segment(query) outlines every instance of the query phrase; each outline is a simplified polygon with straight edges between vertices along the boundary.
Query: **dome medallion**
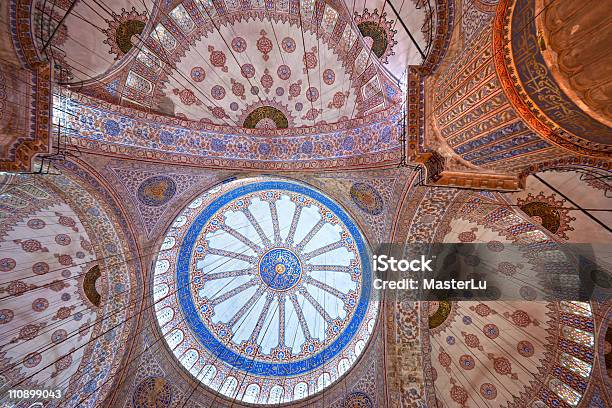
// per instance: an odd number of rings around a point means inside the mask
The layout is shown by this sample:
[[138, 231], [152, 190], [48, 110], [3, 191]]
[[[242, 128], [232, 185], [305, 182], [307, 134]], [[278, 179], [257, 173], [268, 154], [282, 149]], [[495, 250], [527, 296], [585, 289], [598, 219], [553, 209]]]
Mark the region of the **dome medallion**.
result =
[[176, 219], [164, 240], [155, 266], [156, 304], [157, 319], [167, 344], [184, 368], [202, 383], [231, 399], [262, 404], [287, 402], [304, 398], [324, 389], [346, 372], [361, 354], [373, 330], [378, 309], [377, 294], [371, 290], [372, 275], [367, 246], [359, 229], [342, 207], [325, 195], [305, 185], [293, 181], [265, 178], [250, 178], [224, 183], [194, 200]]
[[259, 263], [259, 274], [263, 284], [267, 285], [269, 289], [283, 291], [294, 287], [298, 282], [302, 274], [302, 268], [298, 257], [290, 250], [282, 248], [274, 248], [267, 252], [262, 257]]

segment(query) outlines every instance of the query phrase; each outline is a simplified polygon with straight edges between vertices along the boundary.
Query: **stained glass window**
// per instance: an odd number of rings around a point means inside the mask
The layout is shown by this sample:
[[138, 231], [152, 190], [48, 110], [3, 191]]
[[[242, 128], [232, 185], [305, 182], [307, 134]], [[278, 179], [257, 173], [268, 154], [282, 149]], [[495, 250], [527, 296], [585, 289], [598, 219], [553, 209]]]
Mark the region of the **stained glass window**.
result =
[[276, 7], [277, 11], [279, 11], [288, 12], [289, 8], [289, 1], [287, 0], [280, 0], [275, 2]]
[[269, 404], [273, 404], [281, 402], [284, 391], [283, 387], [276, 385], [270, 390], [270, 395], [268, 401]]
[[326, 5], [325, 10], [323, 17], [322, 23], [322, 27], [325, 31], [329, 33], [333, 32], [335, 26], [336, 20], [338, 16], [338, 12], [334, 9], [328, 5]]
[[589, 363], [583, 361], [566, 353], [562, 353], [559, 358], [560, 364], [564, 367], [582, 376], [583, 377], [587, 378], [590, 374], [592, 367]]
[[346, 24], [341, 38], [341, 45], [342, 49], [349, 50], [353, 43], [357, 38], [357, 35], [353, 31], [350, 24]]
[[170, 12], [170, 15], [177, 24], [185, 33], [189, 33], [196, 27], [193, 21], [185, 8], [182, 4], [181, 3]]
[[565, 301], [560, 302], [561, 309], [567, 312], [584, 316], [588, 317], [592, 317], [591, 309], [590, 305], [585, 302]]
[[562, 399], [570, 405], [572, 406], [576, 406], [580, 400], [581, 395], [568, 386], [557, 379], [551, 379], [549, 382], [549, 388], [554, 392]]
[[176, 46], [176, 40], [168, 30], [160, 23], [156, 26], [155, 31], [152, 35], [154, 39], [160, 43], [166, 50], [173, 50]]
[[302, 20], [308, 20], [313, 18], [314, 10], [315, 0], [301, 0], [301, 16]]
[[[196, 5], [197, 3], [199, 9], [205, 20], [208, 18], [212, 18], [216, 16], [217, 11], [213, 4], [212, 0], [196, 0]], [[230, 0], [226, 2], [229, 8], [233, 8], [237, 9], [241, 6], [239, 0]]]
[[594, 339], [593, 334], [570, 326], [563, 326], [562, 332], [564, 337], [571, 340], [575, 342], [589, 347], [593, 347], [594, 343]]
[[158, 71], [161, 67], [161, 62], [159, 58], [155, 54], [145, 47], [142, 47], [140, 51], [137, 56], [138, 60], [151, 69]]
[[363, 72], [365, 70], [367, 62], [368, 62], [368, 56], [369, 52], [364, 49], [363, 48], [355, 61], [355, 72], [359, 74]]
[[264, 0], [251, 0], [251, 4], [254, 9], [260, 9], [264, 8], [265, 4]]
[[137, 74], [130, 70], [126, 81], [126, 85], [142, 93], [147, 94], [151, 92], [152, 86], [150, 82], [146, 79]]

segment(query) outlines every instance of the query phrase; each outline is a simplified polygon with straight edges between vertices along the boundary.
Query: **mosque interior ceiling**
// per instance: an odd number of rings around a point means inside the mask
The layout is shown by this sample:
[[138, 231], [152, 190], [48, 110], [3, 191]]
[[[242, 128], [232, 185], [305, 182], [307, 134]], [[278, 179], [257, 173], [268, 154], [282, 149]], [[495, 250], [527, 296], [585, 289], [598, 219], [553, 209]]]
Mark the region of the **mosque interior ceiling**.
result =
[[[611, 32], [610, 2], [587, 0], [0, 0], [0, 407], [87, 407], [154, 408], [215, 407], [426, 407], [583, 408], [612, 406], [611, 261], [612, 223]], [[390, 279], [405, 283], [427, 275], [428, 258], [440, 283], [459, 276], [489, 284], [487, 290], [431, 290], [378, 286]], [[420, 260], [421, 270], [380, 271], [380, 255]]]

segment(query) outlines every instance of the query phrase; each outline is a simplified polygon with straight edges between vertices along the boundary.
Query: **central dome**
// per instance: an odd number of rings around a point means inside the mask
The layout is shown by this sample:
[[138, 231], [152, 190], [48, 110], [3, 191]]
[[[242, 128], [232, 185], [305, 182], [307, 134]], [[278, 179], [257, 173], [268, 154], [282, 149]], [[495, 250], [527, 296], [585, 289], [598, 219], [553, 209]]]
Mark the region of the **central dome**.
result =
[[271, 289], [278, 290], [286, 290], [296, 286], [302, 275], [302, 268], [299, 258], [290, 250], [282, 248], [276, 248], [267, 252], [261, 259], [259, 263], [259, 272], [262, 282]]
[[164, 241], [156, 265], [156, 293], [161, 292], [168, 299], [155, 304], [158, 322], [167, 344], [184, 368], [202, 383], [231, 399], [257, 403], [279, 403], [301, 399], [320, 391], [345, 373], [360, 355], [374, 327], [378, 305], [371, 288], [371, 275], [367, 245], [357, 226], [343, 209], [327, 196], [305, 185], [287, 180], [263, 178], [251, 178], [224, 183], [194, 200], [176, 219]]

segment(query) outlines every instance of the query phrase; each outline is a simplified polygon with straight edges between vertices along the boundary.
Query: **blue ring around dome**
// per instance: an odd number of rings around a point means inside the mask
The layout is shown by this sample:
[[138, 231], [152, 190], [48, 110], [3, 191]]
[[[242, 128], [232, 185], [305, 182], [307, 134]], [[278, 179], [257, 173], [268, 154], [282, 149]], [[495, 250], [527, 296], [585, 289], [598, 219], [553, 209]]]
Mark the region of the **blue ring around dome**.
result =
[[[224, 362], [236, 368], [254, 375], [265, 376], [287, 376], [307, 373], [328, 362], [347, 346], [356, 333], [367, 312], [371, 290], [371, 270], [365, 242], [357, 226], [340, 206], [324, 195], [303, 185], [282, 181], [265, 181], [244, 185], [229, 191], [216, 199], [196, 217], [186, 234], [180, 249], [176, 267], [179, 303], [189, 326], [202, 345]], [[296, 362], [276, 363], [263, 362], [238, 354], [224, 345], [212, 334], [201, 320], [191, 297], [190, 273], [191, 255], [199, 233], [209, 220], [218, 210], [231, 201], [244, 195], [264, 190], [283, 190], [305, 195], [321, 203], [338, 216], [353, 237], [358, 250], [362, 266], [362, 287], [360, 299], [353, 316], [344, 331], [331, 344], [315, 355]]]

